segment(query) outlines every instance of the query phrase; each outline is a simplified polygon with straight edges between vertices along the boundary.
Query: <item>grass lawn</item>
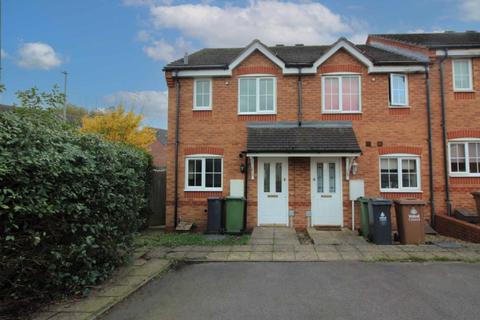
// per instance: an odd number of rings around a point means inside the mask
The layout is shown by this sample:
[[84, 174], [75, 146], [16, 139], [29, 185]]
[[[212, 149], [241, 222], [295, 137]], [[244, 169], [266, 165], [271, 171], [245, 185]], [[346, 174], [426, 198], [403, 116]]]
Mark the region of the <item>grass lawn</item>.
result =
[[164, 246], [173, 247], [187, 245], [209, 246], [224, 245], [243, 245], [247, 244], [250, 238], [250, 235], [225, 235], [225, 238], [216, 240], [208, 239], [206, 235], [199, 233], [165, 233], [161, 231], [146, 231], [148, 232], [141, 233], [136, 240], [136, 247], [147, 247], [149, 248], [159, 246]]

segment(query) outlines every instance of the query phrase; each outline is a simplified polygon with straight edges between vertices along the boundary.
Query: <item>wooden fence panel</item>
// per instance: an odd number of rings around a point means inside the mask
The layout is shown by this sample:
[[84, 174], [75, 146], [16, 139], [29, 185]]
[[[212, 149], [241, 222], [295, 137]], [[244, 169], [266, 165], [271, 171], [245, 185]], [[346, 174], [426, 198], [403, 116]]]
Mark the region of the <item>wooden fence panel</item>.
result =
[[158, 226], [165, 225], [166, 203], [166, 169], [154, 169], [152, 173], [152, 180], [150, 194], [149, 205], [152, 213], [149, 219], [148, 224], [151, 226]]

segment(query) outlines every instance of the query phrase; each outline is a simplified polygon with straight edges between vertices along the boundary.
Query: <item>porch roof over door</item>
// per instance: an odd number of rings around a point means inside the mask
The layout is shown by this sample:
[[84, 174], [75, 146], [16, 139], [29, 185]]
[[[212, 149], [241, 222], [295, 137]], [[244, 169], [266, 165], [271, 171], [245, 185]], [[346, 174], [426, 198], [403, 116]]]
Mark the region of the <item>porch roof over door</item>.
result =
[[247, 154], [277, 154], [281, 153], [307, 154], [357, 154], [361, 152], [351, 122], [347, 121], [339, 122], [303, 122], [300, 127], [296, 122], [252, 123], [247, 124], [248, 135], [247, 140]]

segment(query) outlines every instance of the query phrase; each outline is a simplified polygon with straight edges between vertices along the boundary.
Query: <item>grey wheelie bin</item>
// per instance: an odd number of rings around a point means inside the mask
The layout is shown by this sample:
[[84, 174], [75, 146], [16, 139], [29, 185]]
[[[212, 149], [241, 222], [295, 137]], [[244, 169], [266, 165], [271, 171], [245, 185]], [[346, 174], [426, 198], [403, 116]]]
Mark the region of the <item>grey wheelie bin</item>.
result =
[[393, 201], [381, 198], [371, 198], [368, 205], [369, 213], [369, 239], [374, 243], [378, 245], [392, 245], [392, 235], [391, 216], [390, 209], [391, 211], [392, 202]]

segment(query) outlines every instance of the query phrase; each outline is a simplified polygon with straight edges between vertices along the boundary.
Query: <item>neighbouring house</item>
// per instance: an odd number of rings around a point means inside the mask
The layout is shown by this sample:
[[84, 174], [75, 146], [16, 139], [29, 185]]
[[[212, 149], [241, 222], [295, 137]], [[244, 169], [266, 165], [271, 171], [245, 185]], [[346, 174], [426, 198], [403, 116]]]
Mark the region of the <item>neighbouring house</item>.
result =
[[[331, 45], [268, 46], [257, 40], [242, 48], [206, 48], [169, 63], [164, 69], [169, 91], [168, 126], [171, 132], [168, 137], [166, 226], [171, 229], [180, 221], [193, 222], [202, 230], [206, 227], [207, 198], [211, 196], [229, 196], [231, 186], [245, 185], [247, 230], [259, 225], [282, 225], [300, 228], [311, 226], [331, 226], [352, 227], [352, 207], [349, 196], [351, 186], [363, 187], [365, 195], [389, 198], [417, 198], [427, 201], [426, 219], [430, 221], [438, 215], [447, 215], [456, 207], [475, 208], [470, 192], [480, 188], [480, 82], [480, 32], [446, 32], [440, 33], [370, 35], [365, 44], [355, 45], [343, 37]], [[354, 224], [359, 225], [358, 212]]]
[[167, 130], [163, 129], [156, 129], [155, 127], [156, 133], [156, 140], [148, 147], [149, 151], [152, 156], [153, 160], [153, 166], [158, 169], [162, 168], [166, 168], [167, 162]]
[[0, 112], [10, 111], [10, 110], [14, 107], [10, 105], [0, 104]]

